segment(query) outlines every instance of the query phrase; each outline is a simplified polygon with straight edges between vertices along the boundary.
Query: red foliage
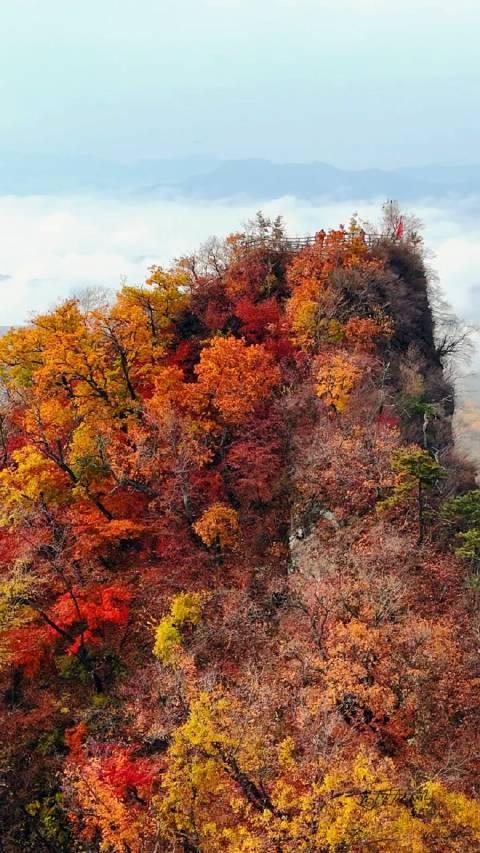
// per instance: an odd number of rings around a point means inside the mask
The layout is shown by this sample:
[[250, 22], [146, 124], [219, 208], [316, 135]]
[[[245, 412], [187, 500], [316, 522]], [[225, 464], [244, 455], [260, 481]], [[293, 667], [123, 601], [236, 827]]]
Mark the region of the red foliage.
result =
[[277, 300], [273, 297], [254, 303], [245, 298], [238, 301], [235, 305], [235, 314], [242, 322], [240, 330], [241, 332], [249, 342], [256, 343], [263, 341], [265, 337], [274, 338], [278, 336], [280, 332], [282, 324], [282, 316], [280, 306]]
[[65, 742], [69, 749], [70, 759], [74, 759], [79, 763], [82, 759], [82, 752], [83, 744], [87, 734], [87, 727], [84, 721], [81, 721], [74, 726], [66, 730], [64, 736]]
[[16, 664], [24, 667], [26, 674], [34, 676], [59, 646], [63, 646], [67, 655], [77, 654], [81, 648], [93, 649], [104, 644], [108, 638], [107, 633], [110, 629], [126, 626], [129, 616], [129, 606], [133, 595], [127, 588], [119, 586], [92, 588], [87, 591], [74, 588], [60, 597], [44, 615], [40, 614], [43, 624], [19, 628], [9, 634], [9, 646]]
[[109, 784], [118, 796], [124, 797], [129, 789], [134, 788], [138, 794], [147, 793], [151, 785], [154, 775], [154, 770], [149, 761], [133, 757], [133, 749], [116, 745], [110, 748], [111, 754], [102, 757], [101, 762], [100, 778]]
[[[322, 233], [301, 252], [288, 251], [278, 226], [253, 245], [238, 235], [167, 272], [157, 269], [144, 288], [124, 288], [112, 306], [86, 307], [73, 300], [0, 340], [0, 377], [6, 434], [0, 482], [0, 555], [2, 695], [1, 722], [9, 738], [6, 765], [12, 768], [16, 796], [0, 814], [29, 850], [44, 835], [42, 790], [70, 810], [73, 842], [111, 850], [208, 850], [216, 842], [238, 849], [297, 849], [301, 832], [310, 832], [316, 792], [332, 768], [351, 768], [357, 754], [367, 755], [404, 786], [399, 803], [414, 803], [421, 779], [446, 777], [457, 790], [478, 790], [478, 566], [457, 559], [458, 531], [442, 511], [443, 500], [455, 492], [454, 471], [429, 488], [394, 468], [395, 454], [417, 442], [449, 466], [451, 435], [440, 410], [445, 400], [438, 361], [422, 339], [415, 370], [409, 361], [416, 340], [392, 343], [397, 319], [385, 294], [394, 278], [386, 244], [373, 251], [359, 228]], [[402, 405], [413, 389], [421, 389], [433, 413], [428, 422]], [[415, 265], [415, 287], [421, 290], [420, 259], [406, 254], [403, 262]], [[425, 514], [423, 538], [418, 542], [418, 512]], [[301, 836], [306, 849], [317, 849], [315, 838]], [[281, 836], [267, 835], [275, 824]]]
[[[129, 616], [129, 607], [132, 597], [131, 591], [118, 585], [94, 589], [85, 592], [76, 588], [59, 598], [49, 613], [50, 618], [62, 629], [71, 633], [77, 633], [75, 640], [66, 650], [68, 654], [75, 654], [82, 645], [95, 647], [102, 644], [105, 639], [105, 634], [107, 627], [121, 627], [127, 624]], [[58, 633], [51, 627], [50, 631], [53, 638]]]

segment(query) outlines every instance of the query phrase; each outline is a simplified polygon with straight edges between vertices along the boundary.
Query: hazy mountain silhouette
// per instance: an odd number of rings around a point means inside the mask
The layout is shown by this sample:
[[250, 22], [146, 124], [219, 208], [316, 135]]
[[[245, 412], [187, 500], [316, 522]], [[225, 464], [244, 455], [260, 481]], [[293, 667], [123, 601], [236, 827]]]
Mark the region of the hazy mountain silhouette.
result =
[[324, 197], [331, 199], [374, 199], [392, 197], [404, 202], [452, 196], [463, 197], [480, 193], [480, 165], [456, 167], [437, 165], [389, 170], [374, 169], [354, 170], [341, 169], [321, 162], [303, 163], [276, 163], [261, 159], [219, 160], [206, 156], [169, 159], [135, 160], [121, 163], [85, 156], [60, 158], [52, 155], [19, 155], [9, 152], [0, 155], [0, 195], [67, 194], [84, 192], [141, 194], [162, 198], [180, 197], [206, 200], [235, 199], [264, 201], [288, 195], [307, 200], [315, 200]]
[[387, 171], [378, 169], [344, 170], [323, 163], [287, 164], [277, 164], [264, 160], [223, 161], [211, 171], [190, 177], [176, 185], [175, 189], [185, 196], [205, 199], [238, 198], [273, 199], [287, 194], [307, 201], [325, 197], [341, 200], [356, 198], [370, 199], [391, 197], [404, 201], [443, 197], [447, 195], [466, 196], [480, 192], [480, 167], [472, 166], [459, 168], [428, 166], [424, 168]]
[[52, 155], [19, 155], [9, 152], [0, 154], [0, 194], [26, 195], [37, 194], [67, 194], [81, 192], [131, 192], [148, 185], [159, 183], [164, 186], [174, 185], [193, 176], [214, 169], [216, 161], [212, 158], [200, 157], [154, 160], [135, 160], [127, 162], [109, 161], [86, 156], [59, 157]]

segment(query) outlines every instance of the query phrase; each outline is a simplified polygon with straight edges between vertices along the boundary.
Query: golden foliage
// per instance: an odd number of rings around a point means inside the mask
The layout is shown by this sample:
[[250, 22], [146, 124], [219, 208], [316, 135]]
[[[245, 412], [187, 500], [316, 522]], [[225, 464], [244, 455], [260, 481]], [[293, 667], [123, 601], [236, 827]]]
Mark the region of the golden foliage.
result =
[[223, 549], [234, 546], [238, 539], [240, 530], [237, 511], [234, 508], [221, 502], [216, 502], [207, 509], [193, 526], [193, 528], [204, 544], [210, 547], [218, 546]]
[[165, 664], [173, 664], [176, 660], [181, 649], [182, 641], [182, 629], [186, 626], [196, 626], [200, 619], [202, 605], [205, 599], [205, 595], [200, 593], [186, 592], [178, 595], [172, 600], [169, 614], [163, 618], [155, 631], [155, 642], [153, 650], [154, 655]]
[[214, 406], [226, 421], [233, 424], [241, 423], [267, 400], [280, 380], [280, 370], [264, 347], [260, 344], [248, 346], [242, 341], [230, 336], [225, 338], [216, 337], [202, 352], [199, 364], [195, 369], [199, 383], [199, 388], [212, 402]]

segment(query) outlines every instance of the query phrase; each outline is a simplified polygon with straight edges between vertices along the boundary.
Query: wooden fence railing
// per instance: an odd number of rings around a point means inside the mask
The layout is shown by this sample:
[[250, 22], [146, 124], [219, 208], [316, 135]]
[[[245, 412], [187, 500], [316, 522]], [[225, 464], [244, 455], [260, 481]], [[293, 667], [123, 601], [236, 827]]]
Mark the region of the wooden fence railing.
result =
[[[244, 246], [253, 248], [264, 246], [272, 249], [292, 251], [293, 252], [300, 251], [309, 246], [314, 245], [317, 240], [317, 236], [313, 235], [301, 237], [273, 237], [268, 235], [264, 237], [247, 237], [244, 241]], [[377, 244], [380, 240], [385, 239], [385, 235], [374, 233], [367, 233], [363, 232], [362, 237], [368, 246]], [[347, 245], [357, 239], [359, 235], [351, 232], [344, 232], [343, 241]], [[399, 239], [393, 237], [389, 239]]]

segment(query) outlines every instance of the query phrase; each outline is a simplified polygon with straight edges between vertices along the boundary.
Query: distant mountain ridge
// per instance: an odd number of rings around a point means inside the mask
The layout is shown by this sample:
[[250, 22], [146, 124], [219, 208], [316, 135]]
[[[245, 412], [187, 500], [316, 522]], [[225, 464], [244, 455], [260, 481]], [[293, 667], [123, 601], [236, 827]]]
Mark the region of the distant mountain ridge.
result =
[[37, 155], [27, 156], [9, 153], [0, 155], [0, 195], [17, 195], [91, 193], [131, 194], [162, 198], [183, 198], [201, 200], [239, 199], [265, 201], [288, 195], [311, 201], [326, 197], [334, 200], [395, 198], [401, 201], [431, 200], [446, 196], [465, 197], [480, 194], [480, 165], [460, 166], [430, 165], [389, 170], [371, 168], [354, 170], [342, 169], [323, 162], [297, 163], [276, 163], [263, 159], [218, 160], [207, 156], [165, 159], [146, 159], [120, 163], [86, 156], [64, 157]]
[[443, 197], [448, 195], [469, 196], [480, 192], [480, 166], [454, 168], [438, 166], [387, 171], [378, 169], [346, 170], [323, 163], [286, 163], [278, 164], [265, 160], [222, 161], [212, 171], [190, 177], [176, 185], [175, 190], [188, 197], [216, 200], [223, 198], [247, 198], [272, 199], [287, 195], [307, 200], [314, 200], [325, 197], [341, 200], [348, 200], [354, 198], [373, 199], [390, 197], [405, 201]]

